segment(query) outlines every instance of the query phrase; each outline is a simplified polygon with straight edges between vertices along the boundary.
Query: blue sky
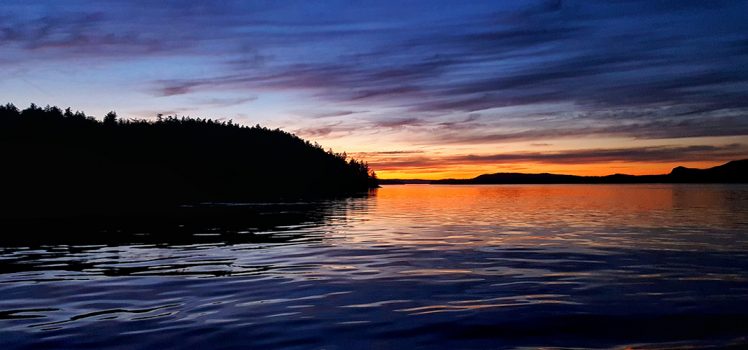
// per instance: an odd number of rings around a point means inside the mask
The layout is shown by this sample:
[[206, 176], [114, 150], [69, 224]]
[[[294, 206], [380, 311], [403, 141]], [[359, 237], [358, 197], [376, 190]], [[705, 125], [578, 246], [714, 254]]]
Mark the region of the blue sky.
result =
[[113, 109], [124, 117], [148, 118], [160, 113], [231, 119], [237, 122], [283, 128], [330, 147], [366, 158], [385, 175], [469, 175], [492, 170], [568, 170], [576, 173], [658, 171], [680, 163], [704, 164], [748, 156], [748, 20], [748, 1], [664, 1], [642, 0], [581, 1], [113, 1], [4, 1], [0, 7], [0, 90], [4, 99], [22, 107], [32, 102], [78, 108], [98, 117]]

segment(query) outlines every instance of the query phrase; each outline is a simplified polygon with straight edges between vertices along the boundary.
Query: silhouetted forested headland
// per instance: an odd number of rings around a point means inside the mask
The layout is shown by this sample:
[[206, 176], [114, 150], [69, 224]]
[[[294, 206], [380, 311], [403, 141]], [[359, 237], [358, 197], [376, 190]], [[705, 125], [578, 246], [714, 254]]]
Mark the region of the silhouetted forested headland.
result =
[[339, 195], [364, 191], [377, 186], [376, 176], [364, 162], [348, 158], [344, 153], [333, 153], [287, 132], [256, 126], [250, 127], [208, 119], [167, 117], [159, 117], [157, 121], [135, 120], [119, 120], [114, 112], [109, 112], [101, 122], [83, 113], [48, 106], [43, 108], [33, 105], [23, 111], [8, 103], [0, 108], [0, 148], [2, 152], [2, 171], [0, 175], [3, 208], [0, 217], [57, 213], [78, 213], [137, 210], [197, 202], [224, 202]]
[[543, 173], [539, 174], [509, 173], [503, 173], [485, 174], [469, 179], [418, 180], [414, 179], [398, 180], [379, 180], [383, 184], [427, 183], [432, 184], [615, 184], [638, 183], [748, 183], [748, 159], [728, 162], [722, 165], [706, 169], [699, 169], [687, 168], [680, 166], [673, 169], [669, 174], [655, 175], [642, 175], [638, 176], [632, 175], [618, 174], [603, 176], [581, 176]]

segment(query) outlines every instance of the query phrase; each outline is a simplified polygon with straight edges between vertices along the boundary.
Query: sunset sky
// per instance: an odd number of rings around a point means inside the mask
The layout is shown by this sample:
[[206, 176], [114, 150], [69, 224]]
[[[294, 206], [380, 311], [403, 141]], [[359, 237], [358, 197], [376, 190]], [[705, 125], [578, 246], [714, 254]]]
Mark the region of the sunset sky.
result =
[[282, 128], [324, 146], [368, 161], [381, 178], [424, 178], [469, 177], [491, 172], [550, 172], [575, 174], [662, 173], [677, 165], [705, 167], [748, 156], [748, 1], [689, 0], [527, 1], [57, 1], [2, 0], [0, 8], [0, 103], [12, 102], [23, 109], [31, 103], [77, 108], [99, 118], [112, 109], [124, 118], [152, 118], [159, 113], [227, 119], [243, 124]]

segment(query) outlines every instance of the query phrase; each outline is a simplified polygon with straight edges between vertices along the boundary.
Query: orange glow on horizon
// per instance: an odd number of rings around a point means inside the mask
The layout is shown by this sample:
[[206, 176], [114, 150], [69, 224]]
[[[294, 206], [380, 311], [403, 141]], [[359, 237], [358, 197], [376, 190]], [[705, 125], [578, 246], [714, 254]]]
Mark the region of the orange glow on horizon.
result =
[[424, 179], [429, 180], [451, 178], [459, 179], [472, 178], [484, 174], [505, 172], [510, 173], [547, 173], [589, 176], [601, 176], [614, 174], [647, 175], [668, 174], [674, 167], [683, 166], [694, 168], [707, 168], [716, 166], [726, 163], [722, 161], [673, 162], [659, 163], [629, 162], [620, 162], [585, 164], [548, 164], [526, 163], [486, 164], [449, 164], [442, 166], [418, 167], [404, 167], [400, 168], [388, 167], [378, 168], [376, 161], [370, 161], [370, 165], [380, 179]]
[[643, 175], [656, 175], [670, 173], [674, 167], [708, 168], [720, 165], [730, 161], [748, 158], [748, 146], [744, 137], [713, 137], [670, 139], [643, 139], [595, 137], [546, 139], [543, 144], [529, 141], [485, 144], [481, 143], [454, 143], [442, 144], [437, 141], [418, 144], [412, 143], [424, 139], [424, 135], [413, 131], [400, 131], [391, 135], [350, 135], [345, 137], [319, 138], [319, 143], [336, 150], [346, 150], [351, 157], [368, 162], [380, 179], [469, 179], [483, 174], [500, 173], [546, 173], [588, 176], [602, 176], [616, 174]]

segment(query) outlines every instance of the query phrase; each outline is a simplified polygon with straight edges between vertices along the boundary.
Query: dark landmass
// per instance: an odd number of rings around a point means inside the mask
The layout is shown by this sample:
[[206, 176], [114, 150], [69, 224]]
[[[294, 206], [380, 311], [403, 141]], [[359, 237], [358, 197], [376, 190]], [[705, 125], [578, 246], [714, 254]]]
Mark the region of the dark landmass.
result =
[[238, 202], [336, 196], [362, 192], [377, 186], [376, 176], [364, 162], [348, 158], [344, 153], [334, 153], [279, 129], [273, 130], [258, 126], [248, 127], [228, 122], [196, 118], [158, 117], [157, 121], [135, 120], [118, 120], [114, 111], [107, 114], [102, 122], [82, 113], [48, 106], [43, 108], [33, 105], [22, 111], [10, 104], [0, 107], [0, 149], [2, 153], [0, 180], [2, 191], [0, 218], [65, 216], [94, 214], [115, 215], [123, 213], [157, 211], [185, 204], [212, 202]]
[[616, 184], [639, 183], [748, 183], [748, 159], [728, 162], [722, 165], [706, 169], [696, 169], [677, 166], [669, 174], [655, 175], [642, 175], [638, 176], [632, 175], [618, 174], [603, 176], [581, 176], [543, 173], [539, 174], [505, 173], [484, 174], [471, 179], [412, 180], [386, 179], [378, 180], [382, 184], [521, 184]]

